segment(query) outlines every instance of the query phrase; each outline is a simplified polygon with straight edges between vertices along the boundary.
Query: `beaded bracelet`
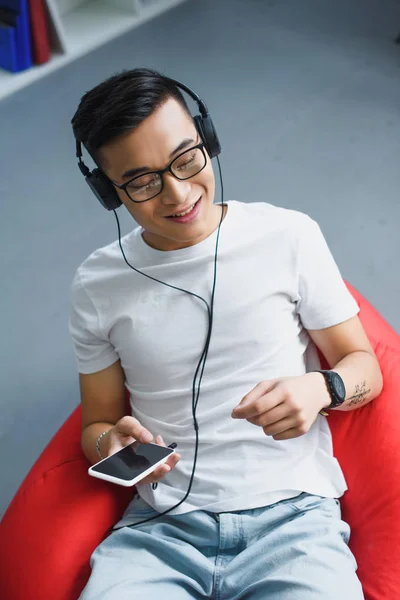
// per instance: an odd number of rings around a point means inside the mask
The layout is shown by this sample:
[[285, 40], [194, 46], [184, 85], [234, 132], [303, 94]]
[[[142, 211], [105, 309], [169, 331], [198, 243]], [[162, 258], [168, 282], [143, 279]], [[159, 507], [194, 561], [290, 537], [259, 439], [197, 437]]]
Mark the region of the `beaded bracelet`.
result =
[[108, 430], [106, 430], [98, 436], [96, 443], [96, 448], [99, 455], [102, 460], [104, 459], [104, 458], [101, 453], [100, 446], [100, 441], [105, 434], [108, 433]]

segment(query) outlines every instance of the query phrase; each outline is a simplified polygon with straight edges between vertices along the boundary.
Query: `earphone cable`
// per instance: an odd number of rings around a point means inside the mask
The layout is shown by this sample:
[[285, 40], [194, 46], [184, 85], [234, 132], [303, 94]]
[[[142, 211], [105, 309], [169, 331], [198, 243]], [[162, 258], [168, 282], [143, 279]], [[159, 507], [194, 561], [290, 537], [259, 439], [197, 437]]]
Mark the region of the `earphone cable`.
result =
[[118, 216], [115, 209], [112, 210], [114, 214], [117, 222], [118, 234], [119, 246], [124, 259], [127, 265], [132, 269], [138, 273], [154, 281], [171, 288], [180, 291], [184, 292], [193, 296], [199, 299], [205, 304], [207, 308], [208, 314], [210, 314], [210, 308], [206, 300], [200, 296], [194, 293], [179, 287], [162, 281], [147, 274], [132, 266], [128, 261], [122, 246], [121, 239], [121, 231]]
[[[213, 281], [210, 304], [202, 297], [192, 292], [157, 279], [147, 274], [132, 266], [127, 259], [122, 246], [120, 225], [117, 213], [113, 210], [117, 222], [119, 246], [123, 257], [127, 265], [136, 272], [154, 281], [171, 288], [188, 294], [201, 300], [207, 308], [208, 318], [209, 323], [205, 345], [195, 371], [192, 386], [192, 414], [195, 433], [195, 443], [194, 456], [191, 474], [187, 490], [182, 499], [172, 507], [154, 516], [134, 524], [132, 527], [151, 521], [163, 515], [167, 514], [179, 506], [186, 500], [190, 493], [192, 486], [197, 462], [199, 439], [199, 428], [196, 414], [200, 393], [201, 385], [210, 344], [213, 324], [213, 316], [217, 275], [217, 262], [219, 242], [220, 230], [224, 216], [224, 193], [222, 175], [219, 157], [217, 156], [221, 188], [221, 215], [216, 237], [216, 241], [214, 259], [214, 270]], [[201, 368], [199, 380], [197, 386], [197, 395], [196, 392], [196, 381]]]
[[[213, 321], [214, 302], [217, 276], [217, 261], [218, 249], [219, 241], [220, 229], [224, 216], [224, 192], [222, 174], [220, 162], [218, 155], [216, 158], [218, 165], [220, 179], [221, 193], [221, 204], [222, 208], [220, 221], [217, 233], [216, 244], [216, 248], [214, 258], [214, 274], [213, 283], [210, 306], [210, 315], [209, 338], [205, 348], [206, 354], [205, 358], [206, 358], [211, 337]], [[195, 403], [195, 407], [197, 407], [200, 391], [200, 382], [201, 382], [205, 366], [205, 361], [204, 361], [198, 387], [197, 396]]]

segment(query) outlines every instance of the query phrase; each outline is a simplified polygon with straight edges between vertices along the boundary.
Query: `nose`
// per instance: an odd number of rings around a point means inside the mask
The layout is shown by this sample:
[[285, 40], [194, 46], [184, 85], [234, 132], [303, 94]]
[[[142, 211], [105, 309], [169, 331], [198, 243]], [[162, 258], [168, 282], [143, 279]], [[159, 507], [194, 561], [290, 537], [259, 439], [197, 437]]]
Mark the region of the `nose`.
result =
[[184, 204], [189, 194], [190, 190], [190, 183], [186, 180], [179, 180], [174, 177], [171, 173], [165, 173], [164, 176], [164, 183], [163, 190], [161, 196], [161, 200], [164, 205], [180, 205]]

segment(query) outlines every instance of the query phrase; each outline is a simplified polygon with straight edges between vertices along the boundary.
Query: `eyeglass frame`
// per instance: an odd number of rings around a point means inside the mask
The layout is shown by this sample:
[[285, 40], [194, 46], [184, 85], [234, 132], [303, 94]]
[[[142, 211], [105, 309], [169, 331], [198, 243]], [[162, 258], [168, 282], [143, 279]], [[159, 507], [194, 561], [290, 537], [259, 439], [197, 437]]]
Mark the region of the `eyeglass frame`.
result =
[[[119, 189], [124, 191], [128, 197], [132, 202], [139, 203], [146, 202], [156, 197], [163, 191], [164, 185], [164, 173], [169, 172], [172, 176], [179, 181], [184, 181], [196, 176], [207, 166], [207, 155], [205, 151], [205, 144], [202, 142], [185, 150], [175, 157], [165, 169], [154, 171], [150, 171], [137, 175], [123, 184], [122, 185], [118, 184], [112, 180], [110, 180], [113, 185]], [[160, 176], [161, 182], [161, 190], [146, 200], [134, 200], [129, 194], [126, 188], [133, 181], [147, 175], [151, 175], [156, 174]], [[181, 179], [174, 174], [171, 168], [174, 162], [180, 158], [183, 155], [195, 149], [200, 149], [205, 160], [204, 165], [198, 172], [188, 177]]]

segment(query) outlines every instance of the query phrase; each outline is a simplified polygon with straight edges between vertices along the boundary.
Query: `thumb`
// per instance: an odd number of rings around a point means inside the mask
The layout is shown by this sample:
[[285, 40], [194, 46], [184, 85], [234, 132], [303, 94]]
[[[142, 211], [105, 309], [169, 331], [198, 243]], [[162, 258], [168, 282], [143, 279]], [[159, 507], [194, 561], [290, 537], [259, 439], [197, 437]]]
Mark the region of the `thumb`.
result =
[[116, 431], [124, 436], [128, 436], [132, 437], [136, 440], [143, 443], [148, 443], [153, 440], [153, 435], [145, 428], [141, 424], [137, 419], [131, 416], [125, 416], [119, 420], [115, 426]]

